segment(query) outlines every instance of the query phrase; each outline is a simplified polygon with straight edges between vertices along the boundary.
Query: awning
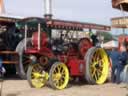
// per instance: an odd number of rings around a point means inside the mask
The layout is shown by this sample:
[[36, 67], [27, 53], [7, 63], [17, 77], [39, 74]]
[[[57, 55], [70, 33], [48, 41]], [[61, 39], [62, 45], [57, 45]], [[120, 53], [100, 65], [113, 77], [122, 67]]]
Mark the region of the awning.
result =
[[104, 47], [102, 48], [109, 49], [114, 48], [118, 48], [118, 41], [112, 40], [108, 42], [107, 42], [102, 45]]
[[124, 11], [128, 11], [128, 0], [112, 0], [112, 7], [118, 9], [122, 10], [120, 8], [120, 6], [121, 4]]

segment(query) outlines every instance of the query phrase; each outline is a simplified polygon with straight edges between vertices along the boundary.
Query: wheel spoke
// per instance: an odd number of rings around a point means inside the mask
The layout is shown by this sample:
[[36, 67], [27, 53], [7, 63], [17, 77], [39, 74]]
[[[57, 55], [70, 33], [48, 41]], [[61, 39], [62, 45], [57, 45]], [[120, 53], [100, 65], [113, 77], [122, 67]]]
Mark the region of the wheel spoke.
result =
[[99, 76], [97, 71], [96, 69], [95, 76], [96, 81], [99, 80]]
[[92, 62], [91, 65], [91, 67], [96, 67], [94, 66], [98, 63], [96, 62]]
[[59, 82], [58, 80], [54, 80], [53, 82], [55, 86], [58, 86]]
[[61, 79], [60, 78], [59, 83], [60, 86], [63, 85], [63, 80]]
[[94, 70], [92, 72], [92, 78], [95, 74], [96, 70], [94, 67]]
[[55, 84], [58, 83], [58, 80], [54, 79], [53, 80], [53, 81]]
[[100, 75], [98, 71], [96, 70], [97, 81], [98, 80], [99, 80]]
[[100, 74], [102, 74], [102, 70], [101, 69], [97, 69], [97, 72]]
[[65, 79], [65, 75], [61, 75], [63, 76], [61, 78]]
[[96, 75], [98, 81], [99, 79], [98, 72], [96, 70]]
[[53, 80], [57, 80], [57, 77], [55, 73], [54, 75], [52, 75]]
[[58, 66], [58, 71], [60, 74], [61, 70], [61, 66]]
[[97, 50], [94, 54], [94, 58], [97, 58], [98, 52]]
[[38, 70], [37, 71], [34, 67], [32, 70], [32, 72], [37, 72]]
[[39, 73], [44, 69], [40, 68], [38, 67], [40, 66], [34, 66], [32, 70], [34, 72], [39, 72]]
[[62, 71], [62, 75], [65, 74], [65, 70], [63, 68]]
[[56, 74], [57, 73], [57, 69], [56, 67], [53, 73]]

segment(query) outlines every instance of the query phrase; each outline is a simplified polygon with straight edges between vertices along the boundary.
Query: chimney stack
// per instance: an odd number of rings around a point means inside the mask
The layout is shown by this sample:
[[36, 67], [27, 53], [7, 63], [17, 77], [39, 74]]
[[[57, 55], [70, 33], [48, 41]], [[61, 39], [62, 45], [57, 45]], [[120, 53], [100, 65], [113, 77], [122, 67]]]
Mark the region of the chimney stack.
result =
[[44, 13], [45, 19], [51, 19], [52, 17], [52, 0], [44, 0], [44, 5], [45, 15]]
[[0, 15], [5, 13], [4, 3], [3, 0], [0, 0]]

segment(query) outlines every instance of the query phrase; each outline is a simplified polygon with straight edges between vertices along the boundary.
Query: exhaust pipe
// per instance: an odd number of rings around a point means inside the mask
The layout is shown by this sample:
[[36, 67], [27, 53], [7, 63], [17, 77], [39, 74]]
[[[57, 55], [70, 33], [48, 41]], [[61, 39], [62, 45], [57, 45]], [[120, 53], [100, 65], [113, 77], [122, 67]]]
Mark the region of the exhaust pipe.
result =
[[3, 0], [0, 0], [0, 15], [5, 14], [5, 9]]
[[45, 14], [44, 15], [45, 19], [52, 19], [52, 0], [44, 0], [44, 8]]

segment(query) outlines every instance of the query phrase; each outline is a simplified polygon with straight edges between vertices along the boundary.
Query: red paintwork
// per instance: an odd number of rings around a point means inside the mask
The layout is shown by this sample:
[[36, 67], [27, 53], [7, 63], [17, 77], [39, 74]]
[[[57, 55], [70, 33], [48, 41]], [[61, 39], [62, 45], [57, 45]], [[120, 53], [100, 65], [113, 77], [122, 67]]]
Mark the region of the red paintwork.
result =
[[42, 55], [46, 56], [50, 58], [54, 58], [55, 56], [52, 51], [51, 49], [44, 47], [43, 46], [39, 52], [40, 55]]
[[37, 49], [33, 48], [27, 48], [29, 49], [25, 50], [25, 53], [28, 54], [34, 54], [39, 53]]
[[91, 23], [85, 23], [70, 21], [59, 20], [51, 19], [53, 20], [49, 20], [46, 22], [48, 27], [51, 27], [59, 29], [75, 30], [83, 30], [84, 28], [89, 29], [103, 30], [110, 31], [111, 27], [110, 26], [102, 25]]
[[[41, 42], [41, 46], [46, 46], [48, 42], [48, 38], [45, 32], [41, 32], [41, 36], [40, 37], [41, 41], [39, 42]], [[33, 46], [36, 47], [38, 46], [38, 32], [34, 32], [32, 38]]]
[[80, 52], [83, 57], [84, 57], [88, 49], [92, 47], [92, 45], [91, 41], [87, 38], [83, 38], [83, 40], [82, 38], [79, 45], [80, 49]]
[[41, 41], [41, 47], [42, 48], [38, 49], [38, 32], [34, 32], [32, 36], [32, 41], [33, 47], [32, 48], [28, 48], [25, 52], [25, 53], [30, 54], [38, 54], [46, 56], [50, 58], [53, 58], [54, 56], [53, 52], [48, 48], [47, 47], [48, 42], [48, 38], [45, 32], [41, 32], [41, 36], [40, 41], [41, 39], [40, 43]]
[[50, 49], [45, 47], [41, 47], [41, 49], [39, 50], [36, 48], [29, 48], [24, 52], [27, 54], [38, 54], [49, 57], [50, 58], [54, 58], [55, 57], [51, 50]]
[[[84, 60], [81, 60], [76, 57], [73, 57], [69, 59], [68, 64], [67, 64], [70, 70], [70, 75], [73, 76], [80, 76], [84, 75], [85, 71], [85, 64]], [[82, 69], [80, 69], [80, 66], [82, 66]]]
[[[85, 61], [78, 58], [77, 55], [71, 54], [69, 52], [70, 56], [64, 55], [59, 55], [58, 58], [59, 60], [67, 65], [69, 69], [71, 77], [72, 76], [80, 76], [84, 75], [85, 69]], [[80, 69], [81, 63], [83, 67], [83, 69]]]
[[[85, 73], [85, 60], [83, 59], [88, 49], [92, 47], [92, 44], [88, 38], [83, 38], [83, 39], [79, 41], [81, 42], [77, 44], [79, 45], [73, 44], [75, 43], [71, 44], [70, 45], [68, 48], [68, 52], [67, 50], [65, 54], [65, 52], [57, 55], [57, 56], [54, 55], [52, 51], [52, 49], [48, 48], [47, 45], [48, 44], [47, 37], [46, 33], [44, 31], [41, 35], [41, 48], [42, 49], [38, 50], [38, 34], [36, 31], [33, 35], [32, 40], [33, 48], [30, 48], [26, 50], [26, 53], [29, 54], [37, 54], [49, 57], [50, 58], [58, 58], [58, 60], [66, 64], [69, 69], [70, 75], [73, 76], [83, 76]], [[78, 48], [79, 47], [81, 48]]]

